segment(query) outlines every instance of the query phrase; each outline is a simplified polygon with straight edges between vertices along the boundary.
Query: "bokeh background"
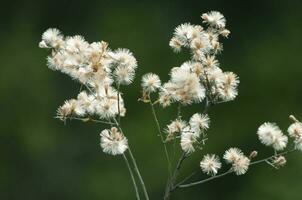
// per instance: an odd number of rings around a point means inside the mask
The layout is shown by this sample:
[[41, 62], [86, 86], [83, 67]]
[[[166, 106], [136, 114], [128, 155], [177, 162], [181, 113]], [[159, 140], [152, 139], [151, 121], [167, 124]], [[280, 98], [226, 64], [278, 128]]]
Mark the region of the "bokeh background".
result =
[[[37, 48], [43, 31], [50, 27], [57, 27], [66, 35], [82, 34], [89, 42], [103, 40], [109, 42], [111, 48], [125, 47], [130, 49], [135, 55], [139, 63], [136, 79], [131, 86], [123, 88], [128, 110], [127, 116], [122, 122], [148, 187], [151, 199], [161, 199], [167, 173], [166, 163], [149, 107], [137, 101], [140, 95], [140, 79], [143, 73], [156, 72], [166, 82], [171, 67], [178, 66], [190, 57], [186, 53], [174, 54], [167, 44], [175, 27], [180, 24], [186, 22], [201, 24], [200, 15], [205, 11], [220, 10], [227, 18], [227, 26], [231, 31], [230, 39], [224, 41], [224, 52], [219, 58], [223, 69], [233, 71], [240, 76], [239, 96], [235, 101], [216, 106], [209, 112], [213, 123], [209, 133], [209, 140], [203, 152], [199, 152], [186, 161], [180, 177], [183, 177], [193, 170], [198, 170], [203, 153], [215, 153], [222, 155], [225, 149], [236, 145], [247, 153], [257, 149], [261, 158], [271, 154], [272, 150], [260, 145], [255, 133], [259, 125], [266, 121], [277, 122], [285, 132], [290, 122], [288, 116], [293, 113], [302, 120], [302, 109], [301, 105], [302, 93], [301, 39], [302, 31], [302, 2], [298, 0], [285, 1], [267, 0], [240, 1], [236, 0], [157, 1], [101, 0], [70, 1], [58, 0], [36, 1], [32, 0], [22, 1], [1, 1], [0, 16], [0, 112], [0, 199], [7, 200], [63, 199], [65, 200], [102, 199], [106, 200], [135, 199], [132, 184], [127, 170], [121, 157], [114, 157], [103, 154], [99, 146], [99, 133], [105, 126], [72, 121], [65, 125], [60, 121], [53, 118], [57, 107], [67, 99], [75, 97], [79, 90], [79, 85], [63, 74], [49, 70], [46, 66], [46, 51]], [[294, 153], [288, 157], [288, 165], [278, 171], [266, 165], [256, 166], [243, 176], [230, 175], [224, 178], [194, 187], [177, 191], [172, 196], [172, 200], [223, 199], [242, 200], [267, 199], [282, 200], [287, 199], [296, 200], [301, 199], [302, 179], [302, 154]], [[161, 125], [165, 125], [176, 115], [175, 106], [164, 109], [158, 109]], [[184, 109], [184, 117], [188, 117], [193, 113], [201, 110], [203, 105], [195, 105]], [[192, 180], [200, 180], [203, 176], [200, 172]]]

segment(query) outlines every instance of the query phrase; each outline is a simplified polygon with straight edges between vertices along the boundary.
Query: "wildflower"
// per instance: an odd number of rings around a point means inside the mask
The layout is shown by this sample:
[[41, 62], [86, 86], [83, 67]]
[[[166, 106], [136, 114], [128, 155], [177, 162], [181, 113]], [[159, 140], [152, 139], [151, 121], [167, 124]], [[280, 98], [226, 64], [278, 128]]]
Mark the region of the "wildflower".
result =
[[77, 53], [81, 52], [86, 51], [89, 46], [89, 45], [82, 36], [78, 35], [71, 37], [69, 37], [66, 39], [65, 50], [71, 53]]
[[242, 175], [246, 173], [248, 169], [250, 164], [250, 160], [245, 156], [242, 155], [232, 163], [232, 169], [235, 173], [237, 175]]
[[285, 157], [283, 156], [279, 156], [275, 158], [274, 159], [272, 164], [277, 168], [283, 167], [286, 163], [287, 162]]
[[207, 130], [209, 127], [210, 120], [207, 114], [202, 114], [196, 113], [190, 118], [190, 122], [189, 122], [192, 129], [199, 131], [202, 130]]
[[196, 134], [193, 133], [189, 131], [183, 131], [181, 134], [181, 139], [180, 143], [182, 150], [188, 154], [193, 153], [195, 151], [194, 144], [197, 140]]
[[110, 53], [110, 57], [113, 59], [111, 64], [116, 67], [118, 66], [122, 66], [126, 67], [130, 69], [136, 69], [137, 65], [137, 62], [135, 58], [131, 52], [127, 49], [118, 49], [115, 51]]
[[221, 98], [226, 101], [233, 100], [238, 94], [237, 87], [239, 83], [239, 79], [238, 79], [237, 75], [232, 72], [225, 72], [222, 77], [221, 75], [219, 80], [218, 87], [218, 92]]
[[151, 73], [147, 73], [149, 74], [145, 74], [142, 78], [142, 84], [141, 84], [144, 91], [149, 92], [155, 92], [159, 87], [160, 89], [161, 83], [161, 82], [158, 75]]
[[200, 102], [204, 99], [205, 95], [205, 89], [201, 83], [200, 82], [198, 77], [193, 73], [181, 68], [176, 68], [178, 69], [171, 70], [171, 80], [168, 85], [164, 85], [165, 89], [169, 91], [173, 99], [182, 103], [183, 104], [189, 104], [193, 102]]
[[180, 119], [177, 119], [173, 121], [168, 125], [167, 126], [167, 132], [172, 134], [176, 133], [180, 133], [186, 126], [188, 124], [184, 121]]
[[300, 137], [294, 140], [295, 148], [298, 150], [302, 151], [302, 137]]
[[218, 170], [221, 168], [221, 164], [219, 160], [219, 157], [213, 154], [209, 155], [208, 153], [207, 156], [206, 154], [200, 163], [200, 166], [203, 172], [209, 175], [213, 175], [213, 176], [217, 174]]
[[177, 38], [178, 37], [174, 37], [170, 40], [169, 45], [176, 53], [177, 53], [181, 51], [181, 47], [184, 46], [184, 42]]
[[302, 137], [302, 123], [300, 122], [296, 122], [292, 124], [291, 124], [288, 129], [289, 136], [293, 138], [298, 138]]
[[209, 24], [211, 26], [213, 26], [219, 28], [224, 28], [225, 26], [226, 21], [224, 17], [220, 12], [216, 11], [212, 11], [207, 13], [202, 14], [201, 18], [203, 19], [203, 22]]
[[121, 133], [120, 133], [116, 127], [112, 127], [111, 130], [106, 129], [101, 132], [100, 137], [101, 135], [101, 140], [100, 145], [105, 153], [111, 154], [112, 155], [116, 155], [123, 154], [128, 148], [128, 143], [126, 137]]
[[263, 124], [259, 127], [257, 132], [259, 139], [264, 145], [268, 146], [272, 146], [275, 150], [279, 151], [284, 149], [286, 147], [288, 140], [287, 136], [285, 136], [276, 124], [267, 122]]
[[114, 76], [116, 80], [119, 85], [128, 85], [133, 82], [134, 76], [135, 76], [135, 72], [133, 68], [130, 68], [126, 66], [119, 66], [115, 68], [114, 72]]
[[68, 117], [72, 115], [74, 112], [74, 111], [76, 104], [76, 100], [74, 99], [70, 99], [72, 100], [65, 101], [65, 103], [57, 109], [57, 118], [58, 118], [63, 121]]
[[63, 42], [63, 37], [58, 29], [53, 28], [49, 28], [44, 32], [42, 36], [42, 40], [39, 44], [39, 47], [42, 48], [60, 48], [62, 46]]
[[224, 158], [226, 162], [231, 164], [233, 163], [241, 157], [243, 156], [243, 154], [241, 150], [237, 148], [231, 148], [229, 149], [225, 152], [225, 153], [223, 157]]

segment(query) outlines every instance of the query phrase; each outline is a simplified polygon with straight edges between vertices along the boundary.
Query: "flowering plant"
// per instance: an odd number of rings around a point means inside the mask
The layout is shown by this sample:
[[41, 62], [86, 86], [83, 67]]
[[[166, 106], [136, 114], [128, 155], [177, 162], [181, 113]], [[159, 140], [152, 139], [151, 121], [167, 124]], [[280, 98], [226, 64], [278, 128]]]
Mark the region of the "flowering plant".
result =
[[[244, 175], [252, 165], [266, 163], [277, 169], [285, 165], [286, 161], [285, 155], [297, 150], [302, 150], [302, 123], [293, 116], [289, 116], [293, 122], [288, 129], [289, 137], [293, 138], [293, 149], [286, 150], [289, 140], [276, 124], [268, 122], [261, 125], [257, 132], [259, 140], [265, 145], [273, 148], [274, 154], [266, 158], [257, 159], [257, 150], [245, 154], [238, 148], [234, 147], [227, 149], [222, 157], [225, 162], [226, 166], [221, 162], [219, 156], [214, 154], [205, 154], [200, 162], [200, 171], [209, 176], [208, 178], [194, 182], [188, 182], [194, 173], [179, 181], [178, 174], [184, 162], [194, 153], [202, 150], [208, 140], [207, 131], [210, 127], [210, 120], [209, 111], [212, 106], [234, 100], [238, 94], [237, 87], [239, 83], [239, 77], [234, 72], [223, 72], [216, 57], [224, 50], [220, 38], [228, 38], [230, 32], [226, 27], [225, 17], [220, 12], [212, 11], [201, 15], [205, 27], [188, 23], [177, 26], [169, 45], [177, 53], [184, 49], [188, 49], [191, 54], [190, 60], [185, 62], [178, 67], [171, 68], [170, 79], [163, 84], [158, 75], [151, 73], [143, 75], [141, 84], [142, 88], [142, 96], [139, 100], [150, 105], [167, 162], [167, 182], [164, 194], [164, 199], [169, 199], [174, 190], [201, 184], [211, 180], [216, 179], [231, 173], [238, 175]], [[49, 69], [60, 71], [80, 83], [81, 88], [77, 98], [68, 100], [58, 108], [56, 117], [65, 122], [69, 120], [76, 120], [106, 124], [110, 127], [100, 132], [100, 145], [103, 152], [114, 156], [121, 155], [125, 161], [135, 189], [136, 198], [140, 200], [141, 194], [135, 176], [137, 176], [145, 199], [150, 199], [143, 179], [127, 139], [121, 125], [121, 118], [126, 116], [126, 110], [120, 86], [132, 84], [138, 63], [132, 53], [126, 49], [111, 50], [105, 41], [89, 43], [81, 36], [64, 37], [58, 29], [47, 29], [42, 36], [42, 40], [39, 45], [41, 48], [50, 49], [51, 55], [46, 58]], [[173, 104], [177, 104], [178, 108], [174, 119], [164, 128], [160, 127], [159, 119], [156, 113], [156, 106], [167, 107]], [[182, 153], [177, 163], [173, 166], [167, 146], [172, 143], [179, 143]], [[182, 115], [182, 110], [192, 104], [203, 104], [203, 110], [194, 114], [187, 121]], [[218, 172], [223, 168], [227, 168], [222, 172]]]

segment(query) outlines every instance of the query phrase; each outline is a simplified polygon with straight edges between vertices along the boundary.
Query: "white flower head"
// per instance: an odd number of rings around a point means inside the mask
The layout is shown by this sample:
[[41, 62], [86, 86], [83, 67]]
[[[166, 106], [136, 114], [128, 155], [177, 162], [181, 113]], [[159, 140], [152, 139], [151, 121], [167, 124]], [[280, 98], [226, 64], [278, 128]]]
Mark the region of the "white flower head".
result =
[[242, 175], [246, 173], [248, 169], [250, 164], [250, 160], [245, 156], [240, 156], [232, 165], [232, 169], [235, 173], [237, 175]]
[[187, 123], [183, 120], [179, 119], [175, 119], [177, 120], [173, 120], [170, 124], [167, 125], [167, 130], [166, 130], [167, 132], [172, 134], [176, 133], [180, 133], [187, 125]]
[[235, 98], [238, 94], [237, 87], [239, 83], [239, 79], [237, 75], [232, 72], [224, 72], [222, 76], [219, 77], [217, 85], [219, 95], [223, 100], [228, 101], [235, 99]]
[[110, 129], [112, 130], [105, 129], [100, 133], [101, 139], [100, 145], [105, 153], [107, 153], [111, 155], [116, 155], [123, 154], [128, 148], [128, 143], [126, 137], [121, 133], [120, 133], [116, 127], [114, 127]]
[[183, 131], [181, 134], [181, 138], [180, 143], [182, 150], [188, 154], [193, 153], [195, 150], [194, 144], [197, 140], [197, 136], [193, 132], [187, 131]]
[[209, 24], [211, 26], [213, 26], [219, 28], [224, 28], [226, 23], [226, 19], [225, 18], [220, 12], [216, 11], [212, 11], [207, 13], [202, 14], [201, 18], [203, 19], [203, 22]]
[[205, 97], [205, 90], [204, 86], [200, 83], [200, 81], [198, 77], [195, 73], [190, 72], [188, 69], [178, 68], [173, 68], [171, 71], [171, 79], [169, 83], [164, 85], [165, 89], [169, 91], [173, 100], [178, 101], [185, 105], [188, 104], [195, 102], [197, 103], [202, 101]]
[[221, 167], [222, 166], [220, 160], [219, 162], [219, 157], [213, 154], [206, 154], [200, 163], [200, 166], [203, 172], [209, 175], [216, 175], [218, 171]]
[[54, 28], [48, 28], [42, 35], [42, 40], [39, 45], [42, 48], [60, 48], [63, 43], [63, 37], [58, 29]]
[[243, 156], [243, 154], [241, 150], [237, 148], [231, 148], [226, 151], [225, 152], [223, 158], [224, 158], [226, 162], [231, 164], [233, 163], [241, 157]]
[[137, 68], [137, 62], [135, 58], [131, 52], [127, 49], [120, 49], [122, 48], [115, 50], [114, 52], [110, 52], [109, 54], [113, 60], [112, 63], [113, 66], [123, 66], [131, 69], [134, 70]]
[[116, 80], [119, 85], [128, 85], [132, 83], [135, 75], [135, 70], [132, 68], [126, 67], [128, 66], [117, 66], [115, 70], [114, 71], [114, 76]]
[[297, 138], [294, 140], [295, 148], [300, 151], [302, 151], [302, 137], [298, 137], [300, 138]]
[[147, 73], [149, 74], [145, 74], [142, 78], [142, 82], [141, 84], [144, 91], [149, 92], [154, 92], [161, 87], [161, 83], [160, 79], [158, 75], [151, 73]]
[[300, 122], [296, 122], [292, 124], [291, 124], [288, 129], [289, 136], [293, 138], [298, 138], [302, 137], [302, 123]]
[[181, 40], [176, 37], [172, 37], [169, 43], [169, 45], [174, 51], [175, 52], [177, 53], [181, 51], [181, 47], [184, 46], [184, 41]]
[[284, 135], [280, 129], [275, 123], [270, 123], [268, 122], [263, 124], [259, 127], [257, 132], [260, 142], [267, 146], [272, 146], [275, 150], [279, 151], [284, 149], [286, 147], [288, 140], [287, 136]]
[[71, 53], [77, 53], [86, 51], [89, 46], [88, 42], [86, 42], [84, 38], [82, 36], [78, 35], [75, 36], [66, 38], [66, 45], [65, 47], [66, 51], [70, 52]]
[[69, 117], [74, 114], [75, 106], [76, 108], [76, 102], [78, 102], [74, 99], [70, 99], [72, 100], [68, 100], [64, 102], [64, 104], [57, 109], [57, 115], [56, 117], [63, 121], [68, 117]]
[[210, 120], [210, 119], [207, 114], [202, 114], [196, 113], [191, 117], [189, 122], [192, 129], [200, 131], [201, 130], [207, 130], [209, 128]]

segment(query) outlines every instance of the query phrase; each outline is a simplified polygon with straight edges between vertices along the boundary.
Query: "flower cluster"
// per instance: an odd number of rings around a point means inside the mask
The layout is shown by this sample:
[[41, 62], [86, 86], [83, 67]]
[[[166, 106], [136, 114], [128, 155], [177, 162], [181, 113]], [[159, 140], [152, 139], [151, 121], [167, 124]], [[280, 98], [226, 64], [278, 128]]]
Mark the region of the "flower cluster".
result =
[[[288, 143], [288, 137], [282, 133], [282, 132], [278, 126], [274, 123], [263, 123], [259, 128], [257, 133], [261, 142], [265, 145], [270, 146], [271, 146], [277, 151], [279, 151], [285, 149]], [[294, 141], [295, 149], [302, 151], [302, 123], [295, 118], [295, 117], [291, 115], [290, 117], [294, 122], [288, 127], [287, 131], [289, 135]]]
[[188, 123], [180, 118], [175, 119], [171, 123], [166, 126], [165, 132], [167, 133], [166, 142], [168, 142], [177, 138], [180, 136], [180, 144], [183, 151], [187, 153], [193, 153], [197, 147], [202, 149], [202, 145], [206, 139], [206, 135], [205, 132], [209, 127], [210, 120], [207, 114], [203, 114], [195, 113], [190, 119]]
[[[61, 106], [57, 109], [57, 117], [63, 121], [67, 119], [75, 119], [90, 120], [96, 117], [100, 119], [108, 121], [117, 117], [125, 116], [126, 110], [122, 96], [119, 90], [120, 85], [128, 85], [133, 81], [137, 65], [137, 61], [131, 52], [127, 49], [122, 49], [112, 50], [108, 48], [108, 44], [105, 41], [89, 43], [81, 36], [64, 37], [58, 29], [50, 28], [43, 33], [42, 40], [39, 44], [40, 48], [50, 49], [51, 53], [47, 58], [47, 64], [50, 69], [59, 71], [70, 76], [73, 79], [77, 81], [81, 84], [81, 90], [77, 98], [68, 100]], [[103, 130], [102, 135], [102, 141], [101, 146], [105, 152], [113, 155], [122, 153], [126, 148], [127, 140], [116, 131]], [[82, 90], [84, 88], [87, 90]]]
[[[241, 175], [245, 174], [249, 167], [250, 163], [250, 159], [246, 156], [243, 153], [240, 149], [236, 148], [229, 148], [225, 153], [223, 157], [226, 163], [232, 165], [230, 172], [234, 172], [237, 175]], [[215, 176], [218, 172], [222, 165], [220, 161], [218, 156], [213, 154], [212, 155], [206, 154], [200, 163], [200, 166], [203, 172], [209, 175], [211, 175]]]
[[209, 25], [205, 28], [199, 25], [192, 25], [189, 23], [182, 24], [175, 29], [174, 35], [170, 41], [170, 45], [175, 52], [179, 52], [183, 48], [188, 48], [192, 55], [191, 60], [185, 62], [179, 67], [172, 68], [170, 72], [170, 80], [160, 86], [160, 81], [158, 78], [154, 87], [154, 76], [144, 76], [142, 80], [142, 85], [144, 97], [148, 96], [149, 93], [154, 92], [158, 89], [159, 96], [158, 99], [159, 103], [164, 107], [168, 106], [174, 102], [179, 102], [184, 105], [202, 102], [205, 98], [210, 99], [213, 103], [221, 101], [229, 101], [234, 99], [238, 95], [237, 88], [239, 81], [237, 75], [232, 72], [223, 72], [216, 57], [222, 50], [222, 45], [219, 40], [220, 36], [227, 37], [230, 32], [225, 27], [225, 18], [220, 12], [211, 12], [202, 15], [203, 22]]

